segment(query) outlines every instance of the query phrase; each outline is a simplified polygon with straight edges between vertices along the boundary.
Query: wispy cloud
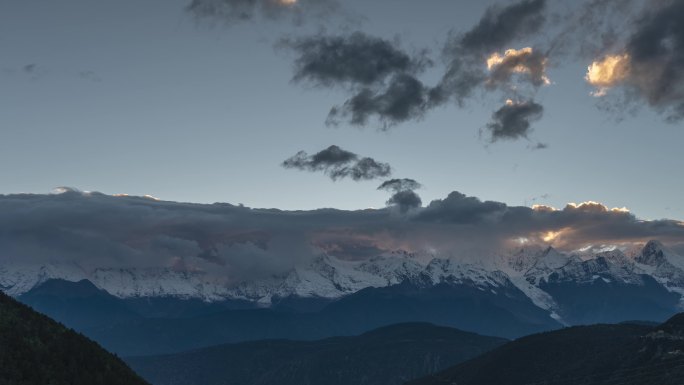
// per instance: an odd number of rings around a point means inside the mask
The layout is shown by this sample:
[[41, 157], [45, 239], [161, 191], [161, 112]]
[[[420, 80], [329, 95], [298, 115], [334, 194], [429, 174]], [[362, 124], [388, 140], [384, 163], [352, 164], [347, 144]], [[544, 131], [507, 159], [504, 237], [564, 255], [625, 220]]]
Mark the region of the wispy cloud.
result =
[[361, 157], [354, 153], [342, 149], [338, 146], [333, 145], [312, 155], [302, 151], [287, 159], [282, 164], [283, 167], [287, 168], [313, 172], [322, 172], [329, 176], [332, 180], [350, 178], [356, 181], [363, 180], [370, 180], [389, 176], [392, 172], [390, 164], [379, 162], [372, 158], [368, 157]]

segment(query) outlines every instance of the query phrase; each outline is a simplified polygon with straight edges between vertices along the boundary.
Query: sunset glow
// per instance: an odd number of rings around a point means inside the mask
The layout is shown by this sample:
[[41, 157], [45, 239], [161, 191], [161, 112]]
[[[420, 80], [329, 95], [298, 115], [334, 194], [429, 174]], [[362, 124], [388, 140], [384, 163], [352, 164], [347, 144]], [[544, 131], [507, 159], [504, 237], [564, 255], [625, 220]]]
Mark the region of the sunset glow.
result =
[[628, 78], [630, 71], [630, 58], [627, 53], [622, 55], [609, 55], [598, 61], [594, 61], [588, 68], [585, 80], [591, 85], [598, 89], [591, 94], [597, 97], [604, 96], [607, 92], [607, 90], [624, 81]]
[[502, 56], [498, 51], [489, 56], [486, 61], [487, 68], [490, 72], [496, 70], [498, 66], [507, 65], [512, 66], [510, 70], [514, 73], [525, 74], [532, 74], [536, 71], [541, 71], [542, 73], [541, 77], [543, 84], [547, 85], [550, 84], [550, 80], [545, 74], [547, 59], [542, 59], [541, 62], [537, 61], [537, 67], [541, 66], [541, 68], [532, 68], [533, 61], [530, 59], [534, 53], [533, 48], [529, 47], [525, 47], [518, 50], [514, 49], [509, 49], [504, 52]]

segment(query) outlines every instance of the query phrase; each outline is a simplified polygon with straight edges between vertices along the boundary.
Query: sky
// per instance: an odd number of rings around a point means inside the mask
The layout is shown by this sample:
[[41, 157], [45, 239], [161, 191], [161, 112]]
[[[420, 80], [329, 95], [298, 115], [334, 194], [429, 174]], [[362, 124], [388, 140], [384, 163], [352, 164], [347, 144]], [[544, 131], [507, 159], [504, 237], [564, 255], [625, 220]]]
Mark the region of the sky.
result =
[[273, 0], [20, 0], [2, 0], [0, 10], [0, 194], [47, 193], [59, 185], [112, 194], [150, 195], [169, 201], [242, 204], [252, 207], [307, 210], [326, 207], [354, 209], [395, 205], [404, 211], [438, 199], [444, 199], [453, 191], [514, 206], [545, 205], [562, 208], [569, 202], [599, 201], [608, 208], [627, 207], [641, 219], [684, 218], [681, 145], [684, 141], [684, 61], [680, 52], [684, 47], [684, 5], [675, 0], [498, 1], [302, 0], [292, 3]]

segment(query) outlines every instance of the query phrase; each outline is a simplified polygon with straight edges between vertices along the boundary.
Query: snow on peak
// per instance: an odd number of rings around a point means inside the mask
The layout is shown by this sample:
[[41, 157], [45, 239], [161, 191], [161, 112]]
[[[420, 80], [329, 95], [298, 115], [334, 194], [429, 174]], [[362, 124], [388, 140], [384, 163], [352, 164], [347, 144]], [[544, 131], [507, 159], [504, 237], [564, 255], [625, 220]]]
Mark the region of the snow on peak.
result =
[[651, 241], [647, 242], [641, 251], [641, 253], [636, 256], [636, 262], [640, 263], [644, 265], [656, 267], [668, 263], [678, 266], [681, 261], [681, 257], [675, 255], [667, 250], [661, 242], [652, 239]]
[[425, 275], [432, 284], [446, 283], [453, 284], [473, 284], [479, 287], [496, 287], [507, 286], [509, 283], [508, 276], [504, 273], [500, 271], [490, 271], [476, 265], [470, 264], [463, 264], [451, 259], [444, 259], [434, 258], [427, 266], [424, 271]]
[[358, 267], [359, 271], [365, 272], [385, 279], [387, 285], [391, 285], [400, 283], [406, 280], [412, 280], [418, 277], [425, 267], [414, 259], [394, 256], [376, 256], [362, 263]]
[[86, 278], [86, 273], [77, 265], [70, 263], [62, 263], [50, 262], [43, 265], [20, 264], [8, 263], [0, 266], [0, 289], [12, 296], [18, 296], [51, 279], [61, 279], [76, 282]]
[[453, 259], [399, 252], [380, 255], [361, 261], [351, 261], [324, 254], [280, 274], [237, 282], [230, 282], [202, 271], [188, 271], [169, 268], [100, 268], [88, 272], [76, 265], [51, 263], [40, 265], [3, 264], [0, 268], [0, 289], [14, 296], [20, 295], [50, 279], [77, 281], [88, 279], [98, 287], [118, 297], [165, 297], [196, 298], [208, 301], [233, 299], [246, 300], [268, 307], [274, 299], [288, 297], [321, 298], [336, 299], [369, 287], [383, 287], [409, 281], [420, 285], [461, 284], [497, 291], [512, 284], [528, 296], [538, 306], [552, 311], [557, 307], [553, 300], [542, 288], [544, 283], [566, 281], [581, 283], [601, 279], [606, 282], [643, 283], [643, 274], [650, 275], [670, 290], [684, 294], [684, 258], [670, 251], [658, 242], [649, 242], [638, 255], [628, 257], [618, 249], [583, 254], [581, 258], [575, 254], [568, 255], [551, 248], [527, 246], [497, 260], [490, 267], [491, 260], [473, 263], [467, 263]]

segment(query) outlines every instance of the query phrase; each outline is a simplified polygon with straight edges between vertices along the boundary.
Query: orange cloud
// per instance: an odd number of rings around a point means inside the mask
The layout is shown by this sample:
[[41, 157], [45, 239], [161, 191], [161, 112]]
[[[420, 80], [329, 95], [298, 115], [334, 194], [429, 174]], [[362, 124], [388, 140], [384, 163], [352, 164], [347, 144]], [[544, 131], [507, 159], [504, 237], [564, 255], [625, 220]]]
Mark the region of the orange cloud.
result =
[[631, 60], [628, 54], [620, 55], [606, 55], [603, 59], [595, 61], [589, 66], [584, 79], [591, 85], [598, 89], [591, 95], [598, 97], [606, 95], [607, 90], [625, 81], [629, 77], [631, 68], [630, 64]]
[[[518, 50], [514, 49], [508, 49], [502, 54], [496, 52], [490, 55], [486, 61], [487, 68], [492, 74], [493, 78], [507, 77], [514, 73], [521, 74], [525, 74], [531, 77], [532, 82], [536, 85], [546, 85], [550, 84], [550, 80], [546, 74], [547, 58], [537, 53], [530, 47], [525, 47]], [[498, 79], [490, 79], [490, 81], [494, 81]]]

